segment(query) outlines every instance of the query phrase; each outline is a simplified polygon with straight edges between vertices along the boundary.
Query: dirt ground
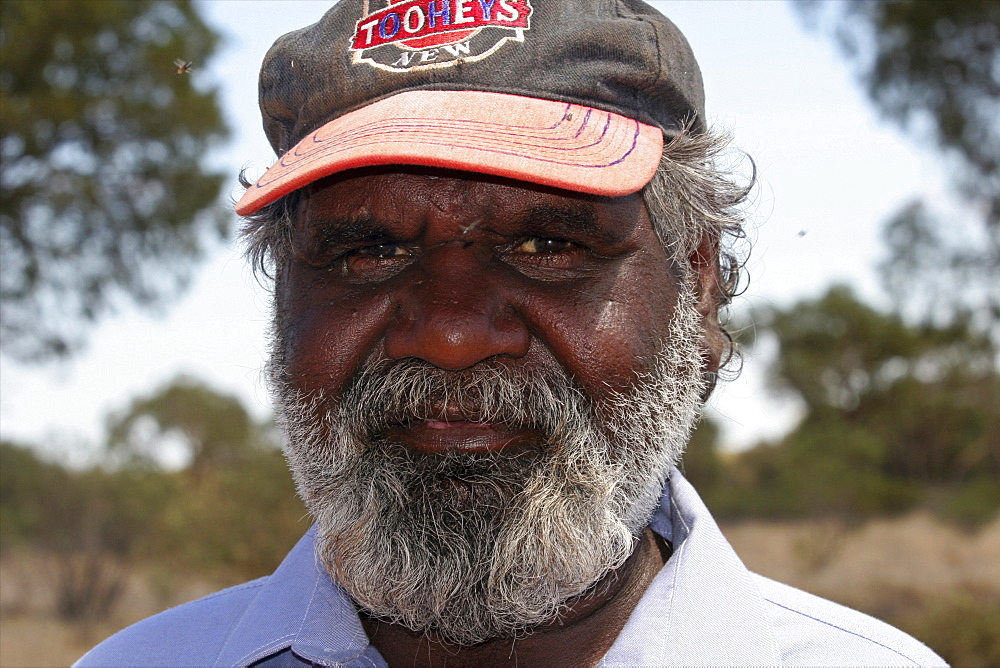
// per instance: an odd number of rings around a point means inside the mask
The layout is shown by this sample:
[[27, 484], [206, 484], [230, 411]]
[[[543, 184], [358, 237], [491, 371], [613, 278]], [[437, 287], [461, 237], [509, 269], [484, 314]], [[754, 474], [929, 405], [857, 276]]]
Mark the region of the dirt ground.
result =
[[[915, 616], [928, 601], [941, 600], [963, 592], [974, 594], [977, 600], [1000, 605], [1000, 517], [976, 533], [966, 533], [938, 521], [928, 514], [919, 512], [901, 518], [874, 520], [854, 527], [830, 521], [774, 522], [757, 521], [723, 525], [723, 530], [749, 568], [759, 573], [890, 620]], [[7, 554], [0, 563], [0, 666], [67, 666], [102, 638], [138, 619], [212, 591], [224, 584], [174, 578], [169, 581], [134, 573], [127, 578], [126, 590], [108, 621], [89, 626], [60, 622], [54, 614], [54, 598], [51, 591], [52, 568], [36, 555]]]
[[975, 533], [967, 533], [937, 520], [928, 512], [917, 512], [901, 518], [873, 520], [854, 527], [835, 521], [749, 522], [722, 526], [724, 533], [748, 567], [758, 573], [848, 605], [869, 611], [885, 608], [890, 615], [894, 604], [907, 605], [909, 601], [964, 591], [992, 594], [1000, 598], [1000, 517]]
[[78, 659], [91, 647], [122, 628], [162, 610], [200, 597], [233, 583], [207, 582], [192, 577], [172, 576], [167, 582], [161, 574], [140, 573], [130, 569], [125, 572], [123, 593], [107, 619], [97, 623], [70, 623], [60, 620], [56, 614], [55, 588], [52, 583], [58, 578], [57, 566], [46, 556], [31, 553], [5, 554], [0, 563], [0, 667], [41, 666], [68, 666]]

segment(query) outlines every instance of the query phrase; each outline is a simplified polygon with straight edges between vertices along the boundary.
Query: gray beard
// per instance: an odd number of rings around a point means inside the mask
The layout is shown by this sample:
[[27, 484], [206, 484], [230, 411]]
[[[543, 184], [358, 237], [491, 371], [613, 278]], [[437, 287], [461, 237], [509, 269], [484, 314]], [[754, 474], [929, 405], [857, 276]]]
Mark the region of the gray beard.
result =
[[[652, 371], [639, 377], [630, 391], [593, 404], [565, 371], [541, 373], [489, 361], [462, 372], [448, 372], [416, 359], [364, 364], [339, 399], [325, 393], [304, 393], [293, 388], [285, 364], [273, 352], [269, 368], [278, 422], [286, 437], [284, 450], [301, 496], [317, 523], [317, 554], [327, 570], [365, 612], [418, 632], [433, 632], [446, 642], [468, 646], [554, 620], [567, 603], [627, 560], [655, 508], [670, 468], [681, 456], [697, 417], [702, 390], [699, 316], [690, 290], [681, 293], [669, 331]], [[543, 435], [538, 447], [514, 457], [503, 452], [422, 454], [384, 437], [385, 429], [410, 419], [438, 419], [441, 404], [474, 407], [475, 419], [529, 427]], [[279, 327], [275, 327], [274, 351], [283, 350]]]

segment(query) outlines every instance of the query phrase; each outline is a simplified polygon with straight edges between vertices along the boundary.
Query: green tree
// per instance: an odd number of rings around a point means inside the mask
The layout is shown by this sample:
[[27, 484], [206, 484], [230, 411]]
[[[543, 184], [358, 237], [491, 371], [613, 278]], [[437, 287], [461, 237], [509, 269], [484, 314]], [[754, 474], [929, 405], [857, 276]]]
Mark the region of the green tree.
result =
[[[192, 379], [181, 378], [150, 395], [137, 398], [126, 409], [108, 419], [108, 459], [103, 467], [77, 471], [41, 459], [29, 448], [0, 441], [0, 550], [31, 550], [52, 567], [50, 581], [61, 617], [96, 620], [111, 612], [131, 571], [143, 570], [164, 593], [176, 585], [179, 574], [215, 579], [220, 584], [232, 584], [271, 572], [308, 527], [308, 517], [294, 487], [270, 424], [257, 424], [236, 398], [221, 394]], [[163, 471], [161, 451], [168, 441], [187, 447], [186, 467], [172, 471]]]
[[59, 466], [42, 461], [27, 447], [7, 441], [0, 441], [0, 551], [36, 541], [46, 529], [51, 514], [59, 508], [48, 504], [59, 503], [53, 496], [42, 495], [41, 490], [64, 490], [68, 485], [69, 474]]
[[179, 377], [152, 395], [135, 399], [126, 411], [110, 415], [108, 422], [109, 450], [119, 459], [119, 463], [144, 468], [157, 468], [162, 460], [162, 446], [166, 438], [175, 437], [186, 450], [189, 469], [197, 476], [208, 469], [230, 466], [250, 456], [255, 450], [270, 447], [266, 427], [256, 424], [237, 397], [222, 394], [191, 378]]
[[806, 404], [806, 417], [796, 432], [800, 434], [816, 425], [840, 422], [862, 427], [876, 439], [882, 452], [877, 456], [883, 474], [907, 479], [931, 482], [965, 481], [977, 475], [1000, 476], [1000, 378], [996, 366], [997, 348], [989, 337], [975, 331], [967, 320], [957, 320], [948, 326], [908, 325], [897, 315], [880, 313], [858, 301], [848, 288], [834, 287], [819, 299], [803, 301], [787, 309], [775, 309], [763, 321], [779, 341], [779, 358], [772, 370], [777, 385], [797, 394]]
[[885, 235], [889, 253], [881, 268], [886, 287], [895, 300], [917, 316], [939, 322], [971, 315], [977, 328], [1000, 337], [1000, 122], [1000, 6], [996, 0], [846, 0], [834, 3], [792, 3], [809, 24], [826, 26], [855, 70], [870, 100], [883, 116], [911, 134], [922, 145], [934, 146], [946, 160], [954, 185], [970, 208], [963, 217], [937, 215], [931, 206], [919, 199], [906, 203], [886, 224]]
[[879, 312], [860, 302], [846, 287], [834, 287], [818, 299], [805, 300], [785, 309], [774, 308], [757, 317], [760, 329], [777, 339], [779, 351], [771, 372], [776, 388], [800, 398], [806, 410], [802, 421], [778, 443], [766, 444], [740, 456], [729, 475], [733, 483], [723, 487], [717, 507], [727, 513], [804, 514], [829, 513], [860, 515], [904, 510], [937, 489], [952, 497], [964, 494], [962, 514], [972, 522], [989, 518], [998, 504], [995, 481], [1000, 477], [1000, 375], [996, 367], [997, 347], [990, 337], [976, 330], [968, 320], [959, 319], [946, 326], [909, 325], [898, 315]]
[[199, 476], [185, 470], [178, 474], [179, 493], [175, 501], [154, 517], [149, 518], [149, 530], [145, 532], [142, 553], [168, 570], [165, 579], [178, 569], [215, 577], [225, 583], [236, 583], [271, 573], [309, 526], [309, 517], [297, 495], [282, 454], [277, 448], [256, 449], [230, 465], [203, 470]]
[[122, 592], [129, 572], [128, 564], [147, 532], [150, 519], [162, 513], [174, 495], [172, 481], [161, 474], [149, 471], [107, 471], [97, 468], [84, 471], [72, 471], [38, 458], [30, 448], [3, 441], [0, 446], [0, 549], [34, 547], [50, 568], [51, 576], [46, 585], [52, 588], [58, 614], [65, 619], [102, 619], [108, 615]]
[[720, 429], [715, 421], [707, 417], [702, 417], [692, 434], [686, 447], [680, 467], [684, 475], [699, 491], [703, 496], [710, 493], [722, 479], [723, 467], [719, 452]]
[[148, 530], [144, 532], [141, 552], [154, 561], [169, 553], [171, 570], [181, 564], [188, 569], [237, 581], [271, 572], [306, 528], [305, 514], [282, 456], [272, 426], [256, 423], [237, 398], [222, 394], [192, 379], [181, 377], [147, 397], [136, 398], [127, 409], [108, 420], [109, 447], [117, 462], [138, 471], [156, 471], [162, 458], [160, 450], [166, 440], [181, 441], [188, 453], [186, 467], [174, 475], [178, 493], [172, 502], [148, 521]]
[[229, 133], [220, 113], [217, 91], [193, 74], [177, 74], [177, 57], [202, 67], [215, 51], [220, 37], [201, 20], [191, 0], [5, 0], [0, 5], [0, 109], [3, 113], [0, 152], [0, 340], [3, 352], [27, 361], [68, 353], [82, 344], [86, 327], [126, 299], [146, 308], [159, 305], [184, 286], [193, 264], [210, 240], [225, 236], [229, 222], [219, 200], [223, 176], [205, 166], [204, 154]]

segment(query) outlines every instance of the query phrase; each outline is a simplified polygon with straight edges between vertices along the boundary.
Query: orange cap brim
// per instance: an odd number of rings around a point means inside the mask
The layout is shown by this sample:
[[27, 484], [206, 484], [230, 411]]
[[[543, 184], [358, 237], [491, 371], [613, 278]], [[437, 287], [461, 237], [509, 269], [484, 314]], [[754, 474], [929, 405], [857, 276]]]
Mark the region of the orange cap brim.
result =
[[315, 180], [348, 169], [378, 165], [399, 164], [449, 168], [489, 174], [595, 195], [618, 196], [638, 192], [652, 177], [660, 161], [663, 139], [660, 129], [617, 114], [575, 104], [491, 92], [422, 90], [400, 93], [330, 121], [292, 147], [247, 190], [236, 205], [236, 214], [246, 215]]

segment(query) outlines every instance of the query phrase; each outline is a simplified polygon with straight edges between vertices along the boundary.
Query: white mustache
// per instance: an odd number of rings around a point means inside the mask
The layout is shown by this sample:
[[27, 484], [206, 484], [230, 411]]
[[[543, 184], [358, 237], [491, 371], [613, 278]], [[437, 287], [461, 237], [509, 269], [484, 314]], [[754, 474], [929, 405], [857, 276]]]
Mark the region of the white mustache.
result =
[[459, 372], [443, 370], [419, 359], [408, 358], [403, 360], [367, 364], [358, 372], [345, 390], [341, 402], [340, 419], [349, 422], [354, 433], [360, 436], [379, 433], [392, 426], [423, 420], [493, 422], [535, 429], [549, 436], [556, 436], [591, 415], [590, 403], [565, 370], [526, 373], [517, 367], [497, 362], [487, 362]]

